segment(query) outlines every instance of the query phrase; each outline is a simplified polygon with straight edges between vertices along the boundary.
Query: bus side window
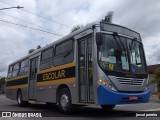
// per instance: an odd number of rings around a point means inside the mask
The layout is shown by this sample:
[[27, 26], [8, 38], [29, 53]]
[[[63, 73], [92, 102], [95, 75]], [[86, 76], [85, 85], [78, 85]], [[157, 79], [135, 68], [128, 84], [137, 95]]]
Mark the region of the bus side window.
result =
[[73, 40], [71, 40], [64, 42], [62, 45], [62, 52], [63, 64], [69, 63], [73, 61], [73, 52], [74, 54], [73, 49]]
[[49, 68], [53, 66], [53, 48], [50, 48], [42, 52], [41, 57], [40, 66], [40, 70]]
[[11, 78], [13, 67], [14, 66], [9, 66], [8, 74], [7, 78]]
[[19, 75], [23, 75], [28, 73], [29, 66], [28, 68], [29, 62], [27, 58], [26, 60], [24, 60], [21, 62]]
[[54, 66], [62, 65], [68, 63], [72, 62], [73, 60], [74, 53], [73, 44], [73, 40], [69, 40], [67, 41], [62, 43], [58, 45], [56, 45], [55, 50], [54, 62]]
[[12, 77], [17, 77], [19, 72], [20, 67], [20, 63], [16, 63], [13, 67]]

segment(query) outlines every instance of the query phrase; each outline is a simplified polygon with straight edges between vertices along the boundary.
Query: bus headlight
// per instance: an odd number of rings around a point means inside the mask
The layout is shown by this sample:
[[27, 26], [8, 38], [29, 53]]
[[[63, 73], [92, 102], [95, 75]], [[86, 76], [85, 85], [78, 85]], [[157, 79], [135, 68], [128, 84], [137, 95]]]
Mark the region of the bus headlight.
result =
[[99, 78], [98, 82], [99, 84], [104, 86], [111, 90], [116, 91], [117, 91], [112, 83], [108, 80], [101, 78]]

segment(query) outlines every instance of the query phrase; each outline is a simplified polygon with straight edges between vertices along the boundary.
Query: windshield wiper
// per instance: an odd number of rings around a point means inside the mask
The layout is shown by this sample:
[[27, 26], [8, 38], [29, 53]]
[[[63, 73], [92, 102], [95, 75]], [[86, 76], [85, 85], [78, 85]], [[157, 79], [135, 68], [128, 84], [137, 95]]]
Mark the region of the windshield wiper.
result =
[[123, 50], [126, 51], [126, 49], [120, 37], [118, 35], [117, 38], [118, 38], [120, 42], [123, 47]]
[[[114, 31], [113, 36], [114, 38], [122, 50], [126, 51], [126, 49], [121, 39], [117, 33], [115, 32]], [[117, 39], [118, 37], [118, 41]]]
[[[115, 32], [113, 34], [114, 38], [120, 47], [122, 51], [123, 50], [125, 55], [126, 61], [128, 61], [127, 58], [128, 58], [127, 55], [127, 49], [124, 44], [122, 40], [119, 35]], [[118, 40], [117, 41], [117, 39], [118, 39]]]
[[130, 49], [131, 51], [135, 48], [137, 44], [136, 40], [138, 39], [136, 38], [134, 38], [131, 43], [130, 45]]
[[115, 36], [113, 34], [113, 37], [121, 50], [123, 50], [123, 48]]

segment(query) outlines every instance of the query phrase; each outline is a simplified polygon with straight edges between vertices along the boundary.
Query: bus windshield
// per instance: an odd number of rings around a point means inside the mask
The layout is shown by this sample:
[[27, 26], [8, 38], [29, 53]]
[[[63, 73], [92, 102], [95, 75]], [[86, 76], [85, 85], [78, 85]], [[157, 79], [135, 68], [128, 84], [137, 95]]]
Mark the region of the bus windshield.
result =
[[146, 67], [144, 53], [142, 43], [141, 43], [136, 40], [120, 36], [116, 36], [108, 34], [101, 34], [102, 36], [102, 44], [98, 46], [98, 58], [99, 64], [102, 69], [107, 70], [113, 71], [130, 73], [135, 74], [142, 74], [146, 73]]

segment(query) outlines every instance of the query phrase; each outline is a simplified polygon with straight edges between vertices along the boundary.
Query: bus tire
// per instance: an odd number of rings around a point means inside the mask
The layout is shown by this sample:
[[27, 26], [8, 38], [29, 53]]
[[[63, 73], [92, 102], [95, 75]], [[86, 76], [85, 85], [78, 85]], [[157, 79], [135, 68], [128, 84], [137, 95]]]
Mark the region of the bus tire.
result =
[[68, 114], [71, 114], [73, 111], [73, 107], [71, 98], [71, 94], [68, 88], [64, 88], [60, 89], [60, 91], [58, 93], [58, 106], [61, 112]]
[[23, 97], [22, 92], [20, 89], [17, 93], [17, 104], [22, 107], [27, 105], [27, 101], [23, 101]]
[[46, 103], [47, 106], [51, 106], [56, 105], [55, 103], [47, 102]]
[[102, 109], [105, 110], [109, 111], [113, 109], [116, 105], [101, 105]]

